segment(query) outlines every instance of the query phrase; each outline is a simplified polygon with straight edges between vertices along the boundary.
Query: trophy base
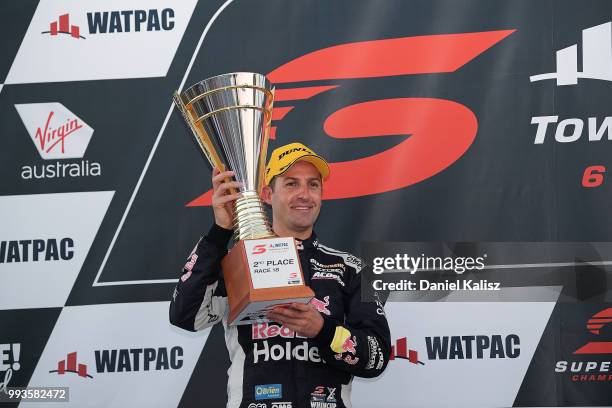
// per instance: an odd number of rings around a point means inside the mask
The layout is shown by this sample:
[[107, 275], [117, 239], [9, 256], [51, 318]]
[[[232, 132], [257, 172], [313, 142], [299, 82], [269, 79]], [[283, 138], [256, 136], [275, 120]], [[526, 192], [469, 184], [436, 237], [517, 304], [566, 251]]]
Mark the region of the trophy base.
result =
[[[312, 289], [305, 285], [295, 244], [294, 238], [268, 238], [262, 239], [239, 241], [223, 259], [221, 263], [228, 298], [229, 310], [228, 325], [235, 325], [250, 324], [267, 321], [266, 312], [277, 305], [293, 303], [302, 303], [307, 304], [314, 296]], [[278, 286], [279, 278], [282, 282], [284, 273], [289, 277], [284, 286]], [[270, 284], [270, 275], [275, 282], [275, 287], [261, 287]], [[261, 248], [274, 248], [268, 252]], [[270, 265], [284, 265], [279, 267], [274, 267]]]

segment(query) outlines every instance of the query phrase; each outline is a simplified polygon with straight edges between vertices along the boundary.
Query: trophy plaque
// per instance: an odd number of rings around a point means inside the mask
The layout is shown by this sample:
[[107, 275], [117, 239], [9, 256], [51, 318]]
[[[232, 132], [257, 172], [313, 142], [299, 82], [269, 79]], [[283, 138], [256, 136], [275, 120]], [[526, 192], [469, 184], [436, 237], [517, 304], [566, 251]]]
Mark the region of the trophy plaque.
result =
[[240, 194], [234, 205], [234, 222], [233, 226], [235, 243], [221, 263], [229, 304], [228, 324], [248, 324], [267, 320], [265, 312], [277, 305], [295, 302], [308, 303], [314, 296], [314, 292], [305, 285], [295, 242], [291, 237], [276, 237], [270, 229], [263, 204], [259, 198], [264, 182], [265, 163], [270, 130], [274, 91], [270, 83], [264, 75], [253, 73], [228, 73], [200, 81], [181, 93], [174, 92], [174, 101], [194, 135], [199, 146], [212, 166], [222, 171], [231, 170], [235, 172], [235, 179], [242, 183]]

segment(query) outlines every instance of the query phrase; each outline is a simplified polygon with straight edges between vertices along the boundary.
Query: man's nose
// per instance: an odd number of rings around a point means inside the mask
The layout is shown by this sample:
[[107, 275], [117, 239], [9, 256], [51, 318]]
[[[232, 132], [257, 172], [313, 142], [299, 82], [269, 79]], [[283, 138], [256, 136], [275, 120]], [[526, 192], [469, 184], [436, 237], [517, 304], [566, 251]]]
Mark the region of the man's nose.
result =
[[310, 191], [309, 193], [308, 185], [306, 184], [301, 184], [298, 190], [298, 198], [303, 199], [307, 199], [309, 196]]

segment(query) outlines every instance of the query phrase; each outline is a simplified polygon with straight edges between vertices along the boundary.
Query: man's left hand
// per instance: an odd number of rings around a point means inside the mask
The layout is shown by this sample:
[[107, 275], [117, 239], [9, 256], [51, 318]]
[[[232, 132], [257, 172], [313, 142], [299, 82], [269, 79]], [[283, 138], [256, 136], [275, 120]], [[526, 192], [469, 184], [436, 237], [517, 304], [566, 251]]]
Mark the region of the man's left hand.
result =
[[313, 338], [318, 334], [323, 326], [323, 317], [311, 304], [293, 303], [289, 306], [278, 306], [268, 312], [268, 318], [283, 325], [299, 334], [308, 338]]

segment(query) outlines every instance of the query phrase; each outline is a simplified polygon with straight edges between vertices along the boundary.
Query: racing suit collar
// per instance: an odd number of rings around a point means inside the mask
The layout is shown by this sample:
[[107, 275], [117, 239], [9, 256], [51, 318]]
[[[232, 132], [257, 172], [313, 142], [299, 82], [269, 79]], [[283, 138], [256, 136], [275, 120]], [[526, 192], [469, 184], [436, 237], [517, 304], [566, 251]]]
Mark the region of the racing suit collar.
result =
[[296, 238], [296, 243], [298, 250], [304, 250], [302, 249], [308, 250], [316, 248], [318, 244], [318, 240], [316, 234], [313, 229], [311, 236], [308, 238], [304, 240], [300, 240]]

